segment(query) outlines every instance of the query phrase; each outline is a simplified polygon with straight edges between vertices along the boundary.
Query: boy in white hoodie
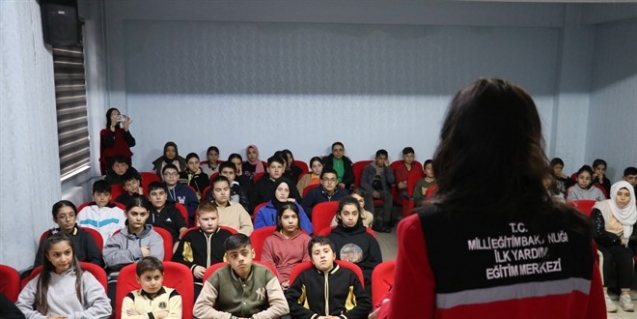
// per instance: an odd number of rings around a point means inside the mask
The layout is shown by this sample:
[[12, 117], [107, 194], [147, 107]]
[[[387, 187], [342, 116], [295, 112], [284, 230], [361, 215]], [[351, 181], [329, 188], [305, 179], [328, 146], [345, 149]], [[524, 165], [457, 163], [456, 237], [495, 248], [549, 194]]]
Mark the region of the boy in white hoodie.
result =
[[93, 228], [99, 232], [102, 236], [104, 245], [107, 241], [117, 230], [122, 229], [125, 225], [126, 217], [122, 209], [121, 209], [111, 202], [111, 186], [105, 180], [98, 180], [93, 185], [93, 201], [88, 205], [78, 212], [78, 222], [81, 227]]

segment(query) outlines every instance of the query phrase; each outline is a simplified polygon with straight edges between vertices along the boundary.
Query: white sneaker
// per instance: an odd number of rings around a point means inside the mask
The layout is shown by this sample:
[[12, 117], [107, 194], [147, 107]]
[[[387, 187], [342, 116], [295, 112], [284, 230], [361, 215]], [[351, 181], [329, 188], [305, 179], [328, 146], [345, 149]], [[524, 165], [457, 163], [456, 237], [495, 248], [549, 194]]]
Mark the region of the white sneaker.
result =
[[614, 302], [612, 301], [608, 294], [605, 294], [605, 301], [607, 312], [617, 312], [617, 308], [618, 309]]
[[619, 300], [619, 304], [622, 309], [627, 312], [633, 312], [635, 307], [633, 303], [629, 294], [621, 294]]

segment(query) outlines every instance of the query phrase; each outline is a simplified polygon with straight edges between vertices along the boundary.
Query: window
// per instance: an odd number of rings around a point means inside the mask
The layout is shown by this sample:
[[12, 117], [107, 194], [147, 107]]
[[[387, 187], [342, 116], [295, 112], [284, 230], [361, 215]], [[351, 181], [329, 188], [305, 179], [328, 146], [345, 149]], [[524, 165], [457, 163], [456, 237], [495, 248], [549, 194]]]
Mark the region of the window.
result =
[[57, 119], [60, 166], [61, 179], [65, 180], [88, 168], [90, 164], [90, 149], [86, 100], [86, 90], [83, 45], [75, 46], [54, 46], [52, 50], [53, 54]]

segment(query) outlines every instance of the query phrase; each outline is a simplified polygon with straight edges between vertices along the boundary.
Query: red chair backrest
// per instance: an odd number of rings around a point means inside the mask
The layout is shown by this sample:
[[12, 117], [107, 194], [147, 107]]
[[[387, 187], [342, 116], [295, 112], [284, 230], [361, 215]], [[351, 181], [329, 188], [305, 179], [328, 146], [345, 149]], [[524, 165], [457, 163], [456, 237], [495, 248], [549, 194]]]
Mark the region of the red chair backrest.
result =
[[[107, 275], [104, 269], [97, 265], [91, 263], [85, 262], [80, 262], [81, 267], [86, 271], [90, 272], [104, 288], [106, 293], [108, 291], [107, 282]], [[30, 274], [26, 278], [22, 279], [21, 285], [21, 289], [39, 274], [41, 273], [43, 266], [39, 266], [34, 268]]]
[[407, 181], [407, 193], [410, 198], [413, 197], [414, 190], [415, 186], [420, 179], [422, 179], [422, 177], [418, 175], [412, 174], [413, 175], [409, 175]]
[[365, 160], [363, 161], [358, 161], [354, 163], [353, 162], [352, 168], [354, 176], [354, 187], [359, 189], [361, 181], [362, 175], [362, 174], [364, 167], [372, 163], [372, 161], [370, 160]]
[[218, 176], [219, 176], [219, 172], [214, 172], [216, 173], [211, 174], [209, 180], [210, 178], [210, 182], [212, 185], [212, 182], [214, 179], [215, 178]]
[[[89, 233], [94, 240], [96, 244], [101, 253], [103, 249], [103, 239], [100, 233], [96, 230], [91, 228], [81, 227], [79, 227], [83, 230]], [[46, 231], [41, 234], [39, 242], [41, 245], [44, 240], [45, 240], [47, 236], [46, 236], [49, 231], [49, 230]]]
[[299, 167], [303, 173], [305, 173], [309, 172], [309, 168], [307, 163], [303, 161], [299, 160], [294, 160], [293, 165]]
[[[77, 210], [78, 214], [86, 207], [93, 202], [91, 201], [90, 201], [82, 203], [79, 207], [78, 205]], [[126, 211], [126, 207], [124, 204], [117, 202], [111, 202], [108, 204], [113, 204], [119, 208], [125, 213]]]
[[121, 194], [125, 191], [124, 190], [123, 185], [119, 184], [120, 185], [111, 185], [111, 196], [113, 201]]
[[[197, 231], [201, 228], [197, 227], [191, 227], [181, 234], [179, 238], [181, 239], [188, 233], [192, 231]], [[228, 231], [232, 234], [236, 234], [239, 232], [233, 228], [225, 226], [218, 226], [219, 229], [223, 229]]]
[[189, 217], [187, 208], [184, 205], [180, 203], [175, 203], [175, 206], [179, 211], [185, 222], [187, 227], [193, 225], [189, 225]]
[[161, 180], [160, 176], [153, 172], [140, 172], [140, 175], [142, 180], [141, 187], [142, 187], [145, 194], [148, 195], [148, 186], [153, 182], [161, 182]]
[[[334, 228], [336, 228], [336, 226], [332, 226], [321, 229], [317, 234], [316, 232], [316, 235], [321, 236], [325, 236], [329, 235]], [[370, 228], [366, 228], [366, 231], [375, 238], [376, 238], [376, 233]]]
[[253, 224], [256, 219], [257, 214], [260, 209], [267, 205], [268, 202], [264, 202], [259, 204], [254, 208], [252, 216]]
[[393, 285], [394, 284], [395, 260], [382, 262], [375, 267], [373, 271], [371, 280], [372, 286], [372, 304], [377, 305], [386, 294]]
[[[214, 264], [207, 268], [202, 279], [203, 282], [207, 281], [208, 278], [216, 271], [220, 268], [226, 265], [228, 265], [228, 263], [224, 262], [220, 262], [215, 264]], [[273, 274], [278, 277], [278, 272], [275, 266], [269, 263], [255, 260], [253, 260], [253, 263], [259, 264], [268, 267]]]
[[4, 294], [12, 303], [16, 303], [21, 287], [20, 276], [18, 272], [13, 268], [9, 266], [0, 264], [0, 278], [3, 278], [0, 281], [0, 293]]
[[153, 230], [154, 230], [161, 236], [163, 240], [164, 252], [164, 257], [163, 261], [169, 261], [172, 259], [173, 251], [173, 243], [172, 236], [169, 231], [163, 228], [159, 227], [153, 226]]
[[[177, 290], [181, 296], [182, 300], [182, 314], [181, 318], [192, 318], [192, 312], [194, 304], [194, 286], [193, 277], [188, 267], [177, 262], [163, 261], [164, 269], [163, 286]], [[121, 269], [117, 282], [116, 295], [114, 314], [116, 319], [120, 319], [123, 300], [129, 292], [140, 289], [142, 289], [136, 279], [136, 264], [130, 264]]]
[[302, 197], [304, 198], [309, 192], [310, 191], [313, 189], [321, 186], [321, 184], [315, 184], [313, 185], [309, 185], [304, 188], [303, 191]]
[[568, 204], [574, 207], [579, 211], [586, 215], [586, 216], [590, 217], [593, 207], [597, 201], [593, 200], [575, 200], [573, 201], [569, 201]]
[[266, 238], [273, 234], [276, 230], [276, 226], [268, 226], [256, 229], [252, 232], [250, 236], [250, 240], [251, 244], [255, 251], [255, 255], [254, 260], [260, 261], [262, 255], [263, 245]]
[[[255, 183], [263, 177], [266, 173], [267, 172], [262, 172], [255, 174], [253, 179], [253, 183]], [[264, 166], [267, 167], [267, 166], [268, 165]]]
[[315, 205], [312, 211], [311, 221], [313, 226], [313, 230], [320, 230], [330, 226], [338, 208], [338, 201], [328, 201], [330, 202], [325, 202]]
[[[360, 281], [362, 287], [364, 287], [364, 278], [363, 273], [359, 266], [353, 263], [341, 260], [336, 260], [335, 262], [339, 267], [349, 269], [353, 271], [358, 277]], [[296, 278], [302, 272], [313, 267], [312, 261], [307, 261], [296, 265], [292, 269], [290, 273], [289, 280], [290, 283], [293, 283]]]

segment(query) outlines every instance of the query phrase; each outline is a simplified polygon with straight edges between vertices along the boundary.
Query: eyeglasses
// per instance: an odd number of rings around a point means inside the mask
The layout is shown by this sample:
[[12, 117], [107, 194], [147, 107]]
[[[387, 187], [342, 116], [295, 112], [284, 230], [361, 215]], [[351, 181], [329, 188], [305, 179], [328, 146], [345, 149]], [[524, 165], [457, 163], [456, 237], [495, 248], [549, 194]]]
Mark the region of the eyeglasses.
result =
[[334, 183], [338, 181], [337, 180], [336, 178], [323, 178], [322, 181], [325, 182], [330, 182]]
[[174, 172], [172, 173], [164, 173], [163, 176], [167, 176], [168, 177], [173, 176], [177, 176], [180, 174], [175, 172]]

